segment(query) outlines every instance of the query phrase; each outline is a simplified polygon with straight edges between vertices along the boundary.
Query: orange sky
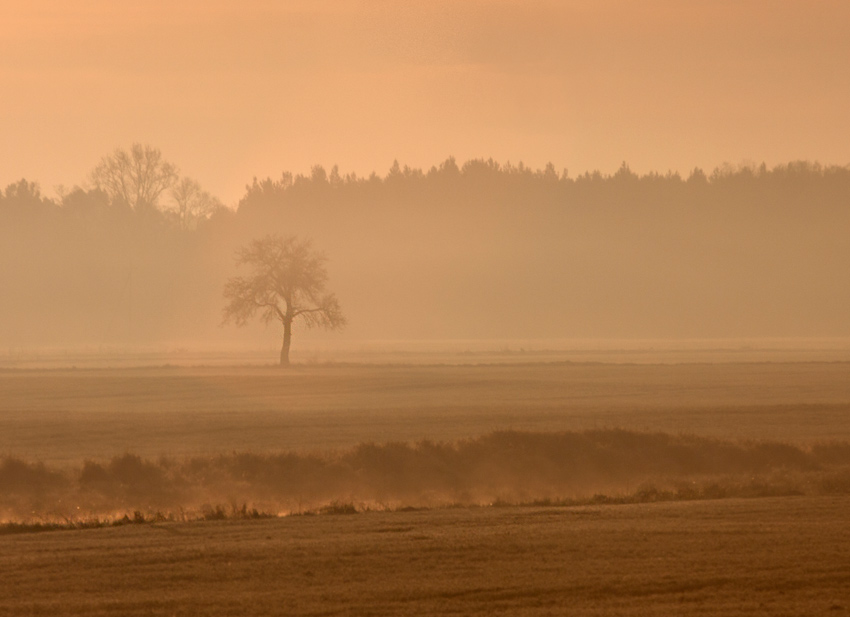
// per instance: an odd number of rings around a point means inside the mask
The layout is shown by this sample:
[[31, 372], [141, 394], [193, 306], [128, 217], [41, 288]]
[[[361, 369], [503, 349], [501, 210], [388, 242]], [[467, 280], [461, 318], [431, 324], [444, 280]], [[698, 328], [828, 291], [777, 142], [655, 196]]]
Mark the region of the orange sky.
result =
[[385, 172], [394, 161], [427, 168], [447, 158], [490, 157], [541, 166], [549, 161], [574, 173], [597, 168], [611, 173], [625, 160], [638, 172], [712, 168], [726, 161], [779, 163], [802, 158], [843, 165], [850, 162], [850, 3], [836, 0], [807, 3], [785, 0], [510, 1], [440, 0], [430, 2], [317, 0], [271, 1], [5, 0], [0, 11], [0, 187], [22, 178], [39, 181], [49, 195], [57, 184], [80, 184], [103, 154], [136, 141], [150, 143], [229, 205], [236, 202], [253, 176], [278, 176], [282, 170], [306, 173], [312, 164], [339, 165], [342, 172]]

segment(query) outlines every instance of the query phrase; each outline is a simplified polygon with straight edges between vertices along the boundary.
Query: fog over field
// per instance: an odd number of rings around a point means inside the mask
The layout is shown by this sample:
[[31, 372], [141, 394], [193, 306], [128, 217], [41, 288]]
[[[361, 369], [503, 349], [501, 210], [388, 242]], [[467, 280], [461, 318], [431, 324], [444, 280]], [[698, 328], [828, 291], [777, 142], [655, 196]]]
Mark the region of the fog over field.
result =
[[619, 0], [309, 0], [126, 0], [6, 0], [0, 10], [0, 502], [0, 615], [449, 614], [814, 614], [847, 611], [850, 554], [840, 513], [850, 494], [850, 62], [850, 2]]
[[341, 502], [355, 509], [489, 505], [495, 503], [686, 500], [739, 496], [845, 494], [850, 488], [850, 425], [850, 365], [846, 362], [726, 362], [703, 363], [528, 362], [471, 364], [332, 364], [250, 367], [170, 367], [8, 370], [0, 372], [0, 431], [5, 441], [0, 473], [6, 519], [85, 520], [138, 512], [147, 517], [200, 516], [208, 508], [248, 508], [271, 514], [313, 511]]
[[[62, 8], [36, 1], [6, 3], [0, 72], [11, 93], [0, 104], [0, 125], [6, 146], [0, 153], [0, 349], [15, 352], [36, 348], [254, 349], [279, 335], [252, 323], [247, 329], [221, 328], [224, 283], [236, 273], [235, 250], [268, 233], [309, 239], [327, 258], [328, 290], [336, 295], [349, 324], [330, 335], [296, 332], [293, 354], [310, 336], [331, 341], [465, 340], [828, 338], [849, 336], [847, 262], [850, 123], [846, 116], [847, 5], [829, 1], [810, 9], [791, 2], [685, 6], [660, 0], [639, 8], [623, 2], [439, 2], [420, 7], [384, 2], [270, 3], [258, 0], [242, 5], [145, 2], [122, 9], [87, 0]], [[137, 147], [147, 159], [124, 159]]]
[[328, 288], [334, 292], [349, 323], [342, 332], [315, 334], [296, 321], [294, 342], [316, 340], [351, 348], [352, 341], [435, 340], [531, 340], [536, 348], [564, 347], [564, 341], [547, 345], [546, 339], [726, 339], [777, 339], [788, 338], [833, 339], [850, 337], [846, 315], [850, 286], [840, 270], [850, 259], [846, 233], [850, 226], [850, 169], [794, 162], [776, 167], [719, 168], [708, 174], [638, 176], [625, 165], [615, 174], [569, 176], [550, 168], [537, 170], [485, 160], [459, 162], [449, 159], [426, 171], [395, 166], [385, 176], [355, 177], [317, 166], [309, 176], [282, 176], [252, 181], [235, 211], [212, 202], [208, 208], [181, 214], [166, 190], [152, 203], [126, 204], [127, 197], [108, 188], [76, 189], [60, 200], [45, 198], [31, 182], [9, 185], [0, 201], [4, 290], [0, 312], [0, 331], [6, 354], [33, 349], [167, 349], [208, 350], [278, 345], [281, 324], [267, 328], [253, 320], [245, 330], [222, 325], [224, 283], [249, 268], [237, 268], [235, 251], [269, 232], [312, 240], [314, 251], [325, 253]]

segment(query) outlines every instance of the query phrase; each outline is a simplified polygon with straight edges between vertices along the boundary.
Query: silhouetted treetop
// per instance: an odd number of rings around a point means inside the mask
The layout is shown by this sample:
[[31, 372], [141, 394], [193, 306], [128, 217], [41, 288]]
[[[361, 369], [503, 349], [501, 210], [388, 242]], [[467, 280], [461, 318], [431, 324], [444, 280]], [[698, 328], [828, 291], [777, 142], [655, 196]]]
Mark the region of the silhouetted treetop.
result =
[[0, 190], [0, 214], [17, 220], [40, 219], [46, 215], [54, 214], [56, 206], [54, 201], [42, 195], [38, 183], [21, 179], [20, 181], [8, 185], [4, 191]]
[[483, 208], [512, 203], [526, 210], [541, 205], [555, 205], [583, 207], [608, 206], [619, 203], [625, 206], [685, 204], [728, 208], [735, 204], [771, 203], [778, 206], [803, 191], [814, 192], [827, 198], [837, 190], [846, 191], [850, 183], [850, 167], [828, 166], [802, 161], [794, 162], [769, 169], [765, 166], [724, 164], [709, 174], [697, 167], [684, 178], [677, 172], [637, 174], [625, 162], [612, 174], [590, 171], [571, 178], [566, 169], [559, 173], [551, 162], [542, 169], [533, 169], [521, 163], [500, 163], [490, 159], [472, 159], [459, 166], [453, 157], [425, 171], [400, 165], [396, 159], [383, 177], [373, 173], [368, 178], [352, 174], [340, 175], [336, 166], [329, 177], [322, 166], [314, 166], [309, 175], [285, 173], [278, 179], [254, 179], [237, 206], [240, 212], [254, 212], [283, 207], [344, 204], [360, 207], [415, 205], [431, 208], [449, 206], [466, 208], [478, 206]]
[[95, 187], [106, 192], [113, 201], [121, 201], [135, 210], [158, 208], [160, 195], [175, 185], [178, 179], [178, 170], [172, 163], [165, 161], [160, 150], [151, 146], [134, 143], [129, 150], [118, 148], [111, 154], [104, 157], [91, 173], [91, 179]]

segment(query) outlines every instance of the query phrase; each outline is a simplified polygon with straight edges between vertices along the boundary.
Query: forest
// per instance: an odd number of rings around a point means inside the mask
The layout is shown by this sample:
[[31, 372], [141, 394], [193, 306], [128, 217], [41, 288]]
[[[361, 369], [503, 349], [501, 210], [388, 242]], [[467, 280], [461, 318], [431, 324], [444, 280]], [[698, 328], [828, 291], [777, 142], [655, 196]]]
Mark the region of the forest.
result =
[[[196, 346], [276, 344], [277, 337], [259, 326], [242, 330], [221, 326], [222, 287], [234, 270], [234, 251], [255, 237], [271, 232], [307, 238], [328, 256], [329, 286], [339, 298], [350, 325], [343, 334], [312, 335], [369, 339], [463, 339], [841, 337], [850, 335], [846, 312], [850, 296], [850, 279], [835, 276], [850, 259], [850, 167], [798, 161], [768, 169], [765, 165], [723, 165], [710, 172], [635, 174], [625, 162], [614, 174], [558, 172], [551, 163], [541, 170], [482, 158], [459, 163], [451, 157], [425, 171], [394, 163], [385, 175], [358, 176], [315, 165], [309, 175], [282, 173], [279, 178], [252, 179], [238, 204], [226, 206], [164, 160], [155, 147], [135, 145], [107, 156], [80, 185], [48, 198], [35, 181], [23, 179], [0, 191], [0, 338], [9, 349], [170, 344]], [[115, 165], [135, 154], [144, 157], [150, 176], [132, 185], [153, 187], [147, 192], [127, 189], [133, 166], [116, 175]]]

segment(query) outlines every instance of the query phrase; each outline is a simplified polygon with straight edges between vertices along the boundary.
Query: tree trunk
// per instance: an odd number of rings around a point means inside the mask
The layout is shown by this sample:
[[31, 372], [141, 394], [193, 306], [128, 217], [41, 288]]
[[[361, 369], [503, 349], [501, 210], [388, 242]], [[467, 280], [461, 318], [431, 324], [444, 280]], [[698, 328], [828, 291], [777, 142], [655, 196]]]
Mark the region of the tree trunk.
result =
[[283, 342], [280, 354], [280, 366], [288, 366], [290, 363], [289, 358], [289, 354], [291, 343], [291, 320], [287, 321], [284, 321], [284, 331]]

